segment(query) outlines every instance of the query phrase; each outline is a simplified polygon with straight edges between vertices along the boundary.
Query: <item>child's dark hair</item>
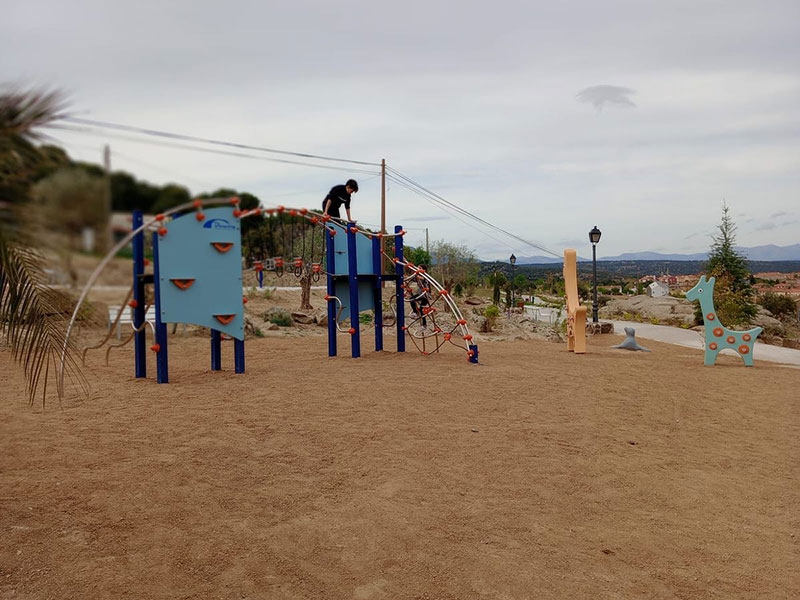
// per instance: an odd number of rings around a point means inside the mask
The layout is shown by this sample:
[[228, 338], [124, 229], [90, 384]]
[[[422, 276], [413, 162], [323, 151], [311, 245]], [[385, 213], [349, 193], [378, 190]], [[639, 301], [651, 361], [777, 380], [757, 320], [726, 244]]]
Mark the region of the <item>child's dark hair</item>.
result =
[[353, 179], [349, 179], [346, 183], [345, 185], [350, 188], [354, 192], [358, 192], [359, 187], [357, 181]]

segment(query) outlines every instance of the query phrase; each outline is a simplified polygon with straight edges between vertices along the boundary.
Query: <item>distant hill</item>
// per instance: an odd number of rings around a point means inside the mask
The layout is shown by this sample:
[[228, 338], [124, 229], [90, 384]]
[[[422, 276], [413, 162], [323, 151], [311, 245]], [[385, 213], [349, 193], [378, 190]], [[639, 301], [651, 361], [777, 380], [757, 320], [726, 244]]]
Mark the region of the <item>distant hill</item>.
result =
[[[736, 247], [737, 251], [744, 255], [749, 261], [800, 261], [800, 243], [788, 246], [767, 245], [754, 247]], [[598, 258], [598, 262], [629, 261], [706, 261], [708, 257], [708, 252], [692, 254], [666, 254], [647, 251], [640, 252], [624, 253], [617, 256], [611, 256]], [[544, 265], [561, 263], [562, 259], [558, 258], [541, 256], [523, 257], [517, 259], [517, 265]], [[591, 258], [579, 257], [579, 261], [591, 261]]]
[[[603, 284], [613, 281], [615, 277], [627, 278], [666, 274], [679, 275], [692, 275], [702, 273], [707, 261], [677, 260], [608, 260], [604, 259], [597, 262], [598, 280]], [[751, 261], [748, 266], [752, 273], [772, 272], [791, 273], [800, 272], [800, 261]], [[516, 263], [515, 274], [522, 274], [531, 279], [544, 278], [549, 273], [561, 273], [562, 263], [554, 261], [549, 263], [529, 264]], [[496, 270], [508, 275], [513, 271], [507, 261], [483, 262], [479, 270], [479, 276], [487, 276]], [[591, 261], [585, 261], [578, 264], [578, 271], [584, 276], [590, 275], [592, 271]]]

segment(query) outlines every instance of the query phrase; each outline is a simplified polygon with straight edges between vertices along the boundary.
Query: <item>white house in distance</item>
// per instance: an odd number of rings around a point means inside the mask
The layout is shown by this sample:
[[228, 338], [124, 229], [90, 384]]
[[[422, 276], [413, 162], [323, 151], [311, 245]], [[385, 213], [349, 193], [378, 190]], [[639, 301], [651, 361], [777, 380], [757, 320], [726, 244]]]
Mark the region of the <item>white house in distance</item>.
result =
[[668, 285], [660, 281], [654, 281], [647, 286], [647, 295], [650, 297], [664, 297], [669, 296], [670, 290]]

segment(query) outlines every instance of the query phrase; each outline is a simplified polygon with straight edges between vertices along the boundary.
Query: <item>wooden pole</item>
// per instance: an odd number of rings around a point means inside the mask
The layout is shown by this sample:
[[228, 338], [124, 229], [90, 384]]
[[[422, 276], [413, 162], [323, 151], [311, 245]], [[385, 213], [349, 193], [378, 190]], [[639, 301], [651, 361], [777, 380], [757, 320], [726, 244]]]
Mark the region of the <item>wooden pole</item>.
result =
[[381, 161], [381, 233], [384, 234], [386, 233], [386, 162], [384, 158]]

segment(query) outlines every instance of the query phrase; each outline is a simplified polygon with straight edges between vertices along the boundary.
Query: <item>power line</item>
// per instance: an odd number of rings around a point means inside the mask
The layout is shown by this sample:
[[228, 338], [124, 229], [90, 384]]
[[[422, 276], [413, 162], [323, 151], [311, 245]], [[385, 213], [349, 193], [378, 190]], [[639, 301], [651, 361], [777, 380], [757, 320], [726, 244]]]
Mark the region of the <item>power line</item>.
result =
[[108, 129], [124, 131], [159, 137], [204, 143], [257, 151], [315, 159], [371, 166], [381, 166], [377, 163], [317, 155], [283, 150], [224, 141], [181, 134], [159, 130], [138, 127], [104, 121], [67, 116], [63, 120], [75, 123]]
[[[96, 128], [129, 132], [149, 136], [263, 152], [316, 160], [337, 162], [377, 167], [382, 166], [377, 163], [282, 150], [200, 137], [85, 118], [67, 116], [62, 120]], [[393, 181], [425, 199], [474, 229], [496, 241], [503, 243], [502, 241], [477, 228], [458, 216], [461, 215], [501, 234], [559, 258], [559, 254], [542, 245], [523, 238], [497, 226], [449, 201], [393, 168], [387, 166], [387, 176]], [[318, 168], [364, 173], [375, 175], [374, 171], [337, 167], [284, 159], [271, 158], [238, 152], [223, 151], [182, 144], [174, 144], [159, 142], [160, 146], [224, 155]], [[91, 135], [100, 135], [90, 129], [55, 126], [60, 128]], [[145, 140], [103, 133], [104, 135], [141, 143], [149, 143]]]
[[[505, 230], [458, 206], [418, 183], [391, 167], [386, 168], [391, 172], [388, 176], [394, 181], [426, 199], [444, 210], [448, 208], [461, 214], [491, 229], [509, 237], [539, 250], [560, 258], [559, 254], [542, 245], [523, 238]], [[501, 241], [491, 236], [487, 236], [497, 241]], [[488, 235], [485, 231], [481, 233]]]
[[75, 133], [123, 140], [138, 143], [155, 145], [163, 147], [206, 153], [273, 162], [348, 172], [364, 173], [377, 176], [376, 172], [372, 170], [348, 168], [330, 165], [324, 165], [286, 159], [281, 159], [223, 150], [189, 145], [143, 139], [129, 136], [98, 131], [85, 127], [72, 127], [62, 126], [58, 129]]
[[437, 202], [418, 189], [398, 179], [391, 174], [387, 174], [387, 177], [399, 185], [422, 197], [446, 212], [467, 226], [492, 239], [503, 245], [507, 245], [505, 242], [480, 229], [456, 214], [448, 207]]

